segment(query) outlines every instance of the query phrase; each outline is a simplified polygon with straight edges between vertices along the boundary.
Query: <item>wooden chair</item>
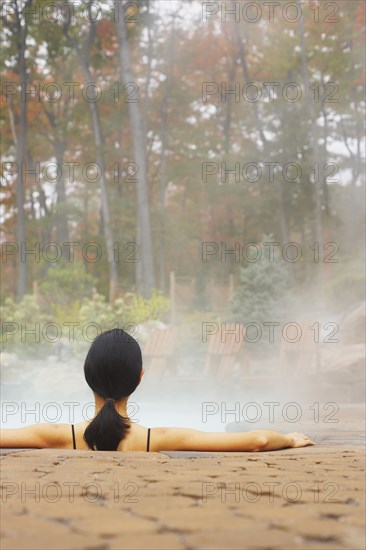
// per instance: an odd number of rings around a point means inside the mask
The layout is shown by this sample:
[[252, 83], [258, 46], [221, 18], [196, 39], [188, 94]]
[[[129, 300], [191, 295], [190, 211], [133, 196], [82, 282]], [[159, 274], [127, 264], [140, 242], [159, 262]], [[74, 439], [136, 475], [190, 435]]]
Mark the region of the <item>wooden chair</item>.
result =
[[242, 349], [243, 342], [245, 337], [245, 328], [239, 323], [232, 323], [230, 324], [222, 324], [218, 331], [214, 334], [208, 336], [208, 346], [204, 369], [204, 377], [206, 378], [210, 376], [221, 381], [228, 380], [238, 358], [238, 354]]
[[309, 327], [313, 323], [304, 321], [296, 323], [300, 326], [301, 331], [299, 340], [295, 342], [290, 340], [289, 335], [286, 340], [281, 334], [281, 340], [280, 353], [276, 361], [277, 365], [277, 369], [266, 374], [262, 373], [259, 375], [251, 374], [242, 376], [242, 381], [244, 385], [266, 385], [278, 382], [286, 378], [296, 377], [297, 374], [310, 373], [311, 367], [314, 367], [314, 377], [319, 378], [321, 363], [320, 348], [320, 344], [315, 342], [314, 333]]
[[143, 349], [143, 356], [146, 361], [146, 368], [146, 374], [150, 380], [160, 381], [170, 363], [175, 367], [175, 360], [172, 358], [176, 347], [177, 335], [177, 327], [169, 327], [164, 329], [158, 329], [151, 332], [148, 337]]

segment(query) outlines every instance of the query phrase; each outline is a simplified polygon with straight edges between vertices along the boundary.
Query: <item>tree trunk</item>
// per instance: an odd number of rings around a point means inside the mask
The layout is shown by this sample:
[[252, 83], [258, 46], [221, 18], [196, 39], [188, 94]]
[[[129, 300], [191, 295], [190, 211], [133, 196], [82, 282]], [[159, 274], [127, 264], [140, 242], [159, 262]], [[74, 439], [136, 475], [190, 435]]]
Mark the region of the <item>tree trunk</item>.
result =
[[[153, 54], [154, 50], [154, 44], [152, 35], [151, 22], [150, 5], [147, 3], [147, 16], [146, 14], [147, 22], [148, 46], [148, 57], [146, 81], [145, 96], [143, 104], [143, 116], [144, 126], [143, 131], [146, 136], [147, 134], [147, 124], [146, 122], [149, 105], [149, 91], [151, 79]], [[144, 295], [146, 294], [145, 289], [143, 273], [142, 260], [135, 263], [135, 285], [137, 293]], [[138, 245], [141, 239], [140, 236], [140, 213], [138, 209], [136, 209], [136, 240]], [[146, 171], [148, 174], [149, 166], [149, 155], [151, 151], [151, 147], [148, 147], [146, 153]], [[140, 259], [140, 249], [138, 249], [138, 255]], [[122, 74], [121, 79], [122, 81]]]
[[[240, 30], [239, 24], [236, 22], [235, 27], [237, 43], [239, 48], [239, 55], [244, 77], [244, 81], [247, 83], [251, 82], [251, 79], [249, 71], [246, 60], [246, 53], [243, 41]], [[267, 140], [264, 134], [262, 125], [259, 114], [257, 102], [253, 102], [252, 105], [255, 122], [256, 127], [264, 147], [267, 143]]]
[[[25, 190], [22, 166], [26, 166], [26, 143], [27, 121], [27, 97], [25, 93], [21, 100], [19, 124], [19, 131], [16, 144], [18, 171], [16, 181], [16, 196], [17, 218], [16, 228], [17, 240], [19, 247], [26, 241], [25, 213], [24, 208]], [[21, 12], [18, 2], [14, 2], [16, 20], [15, 24], [17, 37], [18, 55], [18, 68], [19, 82], [21, 89], [25, 90], [27, 82], [27, 75], [25, 54], [26, 50], [26, 41], [28, 29], [25, 17], [24, 22], [22, 26], [22, 17], [24, 13], [32, 4], [32, 0], [27, 0]], [[27, 275], [27, 261], [18, 261], [18, 268], [17, 295], [18, 300], [22, 299], [26, 293]]]
[[[107, 258], [109, 270], [109, 301], [112, 305], [115, 299], [118, 281], [118, 275], [114, 255], [114, 242], [112, 228], [112, 224], [109, 205], [104, 157], [104, 140], [97, 102], [92, 101], [88, 101], [90, 111], [92, 120], [93, 132], [96, 149], [96, 160], [100, 173], [100, 177], [101, 205], [103, 221], [103, 230], [107, 251]], [[90, 51], [96, 35], [96, 24], [92, 14], [93, 0], [89, 0], [87, 4], [88, 13], [89, 29], [85, 43], [80, 47], [77, 41], [68, 34], [70, 20], [66, 15], [63, 31], [71, 47], [74, 48], [78, 55], [85, 83], [94, 83], [89, 64]]]
[[62, 243], [69, 241], [68, 225], [66, 211], [65, 213], [66, 201], [66, 193], [64, 175], [64, 155], [66, 146], [65, 142], [61, 142], [56, 139], [54, 143], [54, 147], [57, 166], [61, 168], [61, 174], [56, 184], [56, 191], [57, 197], [56, 201], [57, 211], [57, 239], [63, 251]]
[[[83, 211], [84, 233], [84, 237], [87, 243], [89, 240], [89, 224], [88, 220], [89, 214], [89, 194], [88, 189], [85, 189], [85, 194], [83, 198]], [[86, 271], [89, 272], [88, 266], [89, 267], [86, 257], [83, 254], [83, 261]]]
[[161, 143], [160, 168], [159, 203], [160, 232], [159, 247], [159, 284], [160, 288], [164, 293], [166, 289], [165, 265], [166, 261], [165, 238], [165, 201], [166, 179], [166, 152], [168, 137], [168, 111], [169, 99], [171, 91], [171, 84], [174, 61], [174, 50], [176, 33], [175, 24], [175, 19], [178, 13], [174, 13], [172, 19], [172, 23], [168, 48], [168, 54], [167, 75], [161, 109]]
[[[278, 208], [278, 212], [280, 224], [281, 237], [284, 244], [289, 243], [289, 235], [288, 222], [286, 212], [286, 207], [284, 198], [284, 194], [281, 182], [277, 183], [269, 184], [274, 187]], [[262, 123], [259, 112], [257, 103], [253, 102], [252, 105], [256, 129], [262, 142], [263, 151], [262, 151], [267, 162], [269, 162], [271, 157], [269, 144], [267, 139], [265, 136]], [[246, 59], [246, 53], [240, 30], [239, 23], [235, 24], [236, 37], [239, 50], [239, 56], [245, 82], [250, 83], [251, 79]], [[289, 270], [291, 282], [294, 282], [294, 277], [293, 266], [290, 262], [289, 266]]]
[[310, 97], [310, 85], [308, 73], [307, 55], [305, 33], [304, 19], [301, 6], [299, 0], [297, 0], [301, 12], [300, 25], [300, 36], [301, 52], [302, 68], [305, 92], [305, 96], [307, 108], [311, 129], [310, 133], [311, 145], [313, 152], [313, 158], [319, 169], [317, 178], [314, 182], [315, 194], [315, 237], [317, 241], [322, 247], [322, 219], [321, 215], [322, 211], [322, 196], [319, 155], [318, 146], [318, 129], [316, 121], [316, 115], [312, 101]]
[[[230, 149], [230, 136], [232, 113], [232, 106], [233, 98], [232, 94], [229, 94], [227, 102], [227, 107], [225, 119], [224, 124], [224, 149], [226, 154], [228, 154]], [[229, 78], [229, 88], [231, 89], [233, 88], [236, 71], [236, 60], [233, 60], [230, 71]]]
[[[146, 137], [144, 131], [145, 126], [141, 110], [138, 102], [129, 101], [128, 105], [134, 152], [134, 159], [138, 167], [137, 200], [137, 218], [139, 226], [139, 239], [138, 243], [140, 254], [143, 283], [143, 296], [150, 298], [155, 287], [155, 280], [153, 250], [148, 191], [146, 155]], [[117, 28], [119, 40], [119, 47], [120, 69], [122, 79], [125, 85], [134, 81], [131, 70], [130, 61], [130, 55], [126, 27], [123, 17], [118, 17]]]
[[[324, 130], [323, 134], [324, 144], [324, 152], [323, 165], [326, 166], [328, 161], [327, 143], [328, 137], [328, 119], [326, 109], [324, 105], [322, 111], [324, 126]], [[329, 204], [329, 200], [328, 185], [325, 177], [324, 176], [323, 181], [322, 189], [324, 200], [325, 213], [328, 217], [330, 213]]]
[[[112, 224], [109, 205], [108, 201], [107, 184], [105, 176], [105, 166], [103, 149], [104, 145], [104, 141], [97, 103], [90, 100], [88, 103], [92, 119], [93, 131], [96, 149], [96, 159], [100, 172], [100, 180], [101, 202], [103, 221], [103, 229], [107, 250], [107, 255], [109, 270], [109, 300], [111, 304], [115, 300], [118, 281], [118, 277], [113, 248], [114, 243], [112, 229]], [[84, 56], [80, 58], [85, 83], [94, 82], [87, 61]]]
[[[69, 236], [66, 209], [66, 197], [64, 161], [64, 157], [67, 146], [67, 125], [68, 109], [66, 104], [62, 113], [62, 118], [61, 125], [64, 125], [65, 129], [60, 131], [60, 120], [57, 119], [53, 111], [48, 109], [44, 105], [44, 112], [52, 129], [53, 137], [49, 139], [52, 145], [56, 159], [57, 173], [60, 168], [60, 176], [56, 182], [56, 224], [57, 240], [60, 245], [64, 242], [69, 242]], [[66, 250], [62, 247], [63, 256], [68, 257]]]

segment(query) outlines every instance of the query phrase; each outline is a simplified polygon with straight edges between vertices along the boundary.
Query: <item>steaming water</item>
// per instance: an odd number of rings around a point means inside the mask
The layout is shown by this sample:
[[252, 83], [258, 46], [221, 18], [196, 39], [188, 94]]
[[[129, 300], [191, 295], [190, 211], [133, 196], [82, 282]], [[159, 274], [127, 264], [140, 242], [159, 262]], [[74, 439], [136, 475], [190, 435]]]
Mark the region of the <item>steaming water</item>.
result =
[[[5, 428], [15, 428], [42, 422], [76, 423], [92, 418], [94, 411], [93, 395], [84, 378], [82, 364], [74, 359], [63, 363], [57, 362], [54, 357], [46, 361], [36, 360], [28, 360], [9, 365], [2, 365], [1, 406], [1, 422]], [[174, 390], [174, 394], [155, 389], [151, 392], [147, 385], [137, 389], [129, 401], [128, 414], [133, 421], [145, 426], [189, 427], [199, 429], [223, 431], [224, 426], [218, 415], [210, 415], [204, 423], [202, 420], [202, 399], [197, 395], [195, 400], [192, 400], [192, 391], [185, 387], [182, 391]]]
[[[319, 325], [323, 328], [329, 320], [339, 325], [339, 342], [323, 345], [326, 353], [322, 362], [323, 378], [322, 385], [318, 384], [314, 374], [315, 364], [306, 358], [300, 357], [301, 370], [297, 374], [291, 363], [284, 378], [269, 383], [252, 385], [240, 380], [239, 363], [225, 380], [218, 382], [214, 379], [202, 379], [202, 372], [207, 349], [186, 348], [178, 359], [178, 376], [166, 376], [162, 381], [153, 380], [148, 369], [140, 385], [130, 399], [128, 414], [132, 420], [144, 426], [184, 427], [212, 431], [232, 430], [275, 429], [286, 432], [325, 428], [339, 430], [346, 425], [345, 403], [360, 402], [364, 402], [364, 377], [359, 366], [364, 356], [364, 344], [356, 344], [351, 351], [347, 347], [349, 333], [343, 331], [342, 317], [319, 312], [315, 315], [307, 314], [309, 319], [318, 319]], [[94, 413], [93, 395], [85, 381], [83, 371], [83, 360], [71, 356], [58, 361], [54, 355], [42, 360], [29, 357], [23, 360], [15, 355], [5, 353], [1, 371], [1, 421], [4, 427], [13, 428], [41, 422], [77, 423], [91, 418]], [[281, 362], [274, 345], [263, 364], [257, 359], [252, 360], [254, 371], [264, 369], [275, 374]], [[330, 334], [320, 332], [320, 341]], [[334, 372], [334, 366], [337, 362], [342, 365]], [[288, 319], [300, 319], [295, 314]], [[308, 327], [314, 322], [309, 320]], [[245, 360], [242, 366], [246, 370]]]
[[[234, 377], [219, 384], [213, 380], [202, 380], [182, 377], [176, 378], [167, 378], [155, 385], [147, 372], [142, 383], [130, 399], [128, 411], [131, 420], [147, 427], [184, 427], [209, 431], [273, 429], [287, 433], [294, 431], [307, 432], [322, 429], [335, 431], [349, 429], [349, 418], [353, 416], [350, 390], [353, 373], [348, 371], [339, 382], [317, 389], [309, 373], [302, 372], [298, 379], [287, 376], [285, 381], [252, 387], [241, 383]], [[12, 364], [2, 364], [1, 407], [1, 423], [6, 428], [22, 427], [40, 422], [77, 423], [91, 418], [94, 412], [93, 396], [84, 379], [82, 362], [73, 358], [59, 363], [55, 357], [50, 357], [46, 360], [17, 360]], [[332, 383], [331, 365], [325, 365], [329, 369], [329, 378]], [[362, 384], [361, 380], [359, 402], [362, 402]], [[364, 421], [360, 420], [359, 430], [364, 429]], [[311, 364], [305, 366], [311, 373]]]

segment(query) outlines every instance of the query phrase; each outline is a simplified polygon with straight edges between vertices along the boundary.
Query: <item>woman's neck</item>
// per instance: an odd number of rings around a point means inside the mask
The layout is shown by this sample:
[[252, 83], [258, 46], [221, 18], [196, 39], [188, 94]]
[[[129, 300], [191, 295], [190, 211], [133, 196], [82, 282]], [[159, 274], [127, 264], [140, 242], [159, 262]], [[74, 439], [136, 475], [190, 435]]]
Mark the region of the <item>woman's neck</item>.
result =
[[[126, 418], [128, 418], [127, 411], [128, 397], [125, 397], [120, 400], [116, 401], [115, 401], [114, 405], [118, 413], [122, 416]], [[97, 395], [95, 395], [95, 412], [94, 417], [98, 414], [105, 403], [105, 399]]]

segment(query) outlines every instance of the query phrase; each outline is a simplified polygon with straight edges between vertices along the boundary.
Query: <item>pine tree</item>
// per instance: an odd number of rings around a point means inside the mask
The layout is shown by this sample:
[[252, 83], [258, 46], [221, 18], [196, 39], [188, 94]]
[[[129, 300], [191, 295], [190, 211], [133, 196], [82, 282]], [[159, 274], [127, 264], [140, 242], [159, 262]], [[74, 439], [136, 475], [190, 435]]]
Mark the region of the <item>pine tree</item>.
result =
[[[267, 321], [280, 321], [285, 317], [287, 308], [289, 304], [289, 268], [282, 256], [280, 247], [268, 244], [275, 241], [272, 235], [266, 236], [264, 235], [260, 244], [261, 256], [258, 261], [251, 263], [246, 267], [240, 269], [240, 284], [235, 293], [232, 305], [232, 317], [234, 317], [236, 322], [244, 324], [251, 322], [255, 322], [260, 324]], [[273, 258], [270, 254], [270, 249], [273, 249]]]

